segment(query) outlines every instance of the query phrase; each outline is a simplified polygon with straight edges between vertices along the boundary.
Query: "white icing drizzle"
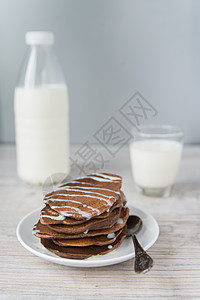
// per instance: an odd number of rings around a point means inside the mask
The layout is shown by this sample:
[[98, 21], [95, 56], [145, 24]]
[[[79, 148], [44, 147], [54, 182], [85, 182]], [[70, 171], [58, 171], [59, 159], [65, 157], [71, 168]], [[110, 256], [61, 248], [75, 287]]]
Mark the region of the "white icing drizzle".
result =
[[87, 234], [89, 230], [87, 228], [87, 230], [82, 233]]
[[104, 182], [109, 182], [114, 180], [112, 180], [107, 178], [103, 178], [94, 176], [87, 176], [87, 177], [97, 181]]
[[36, 226], [34, 226], [32, 232], [32, 234], [36, 233], [40, 233], [40, 230], [38, 230], [37, 231]]
[[111, 233], [106, 236], [108, 237], [106, 238], [111, 239], [115, 238], [115, 233]]
[[117, 224], [123, 224], [123, 219], [121, 218], [119, 218], [117, 222]]
[[[87, 193], [103, 196], [109, 199], [113, 198], [113, 196], [104, 195], [104, 194], [93, 191], [86, 191], [79, 189], [65, 189], [65, 191], [71, 191], [78, 192]], [[76, 194], [71, 194], [63, 193], [65, 194], [57, 193], [55, 194], [53, 194], [48, 196], [44, 198], [46, 200], [48, 198], [59, 195], [60, 196], [69, 196], [67, 195], [74, 196], [75, 198]], [[84, 196], [83, 194], [82, 196]]]
[[[82, 184], [86, 184], [92, 186], [96, 186], [96, 184], [94, 183], [85, 182], [81, 181], [80, 181], [75, 180], [71, 181], [65, 184], [60, 186], [60, 188], [65, 187], [72, 187], [72, 188], [77, 186], [73, 186], [67, 185], [73, 183]], [[59, 187], [58, 188], [59, 190]]]
[[[97, 212], [98, 215], [101, 213], [100, 210], [97, 209], [90, 206], [87, 206], [87, 205], [80, 202], [75, 201], [71, 200], [67, 200], [66, 203], [68, 201], [69, 202], [73, 202], [81, 204], [83, 207], [87, 207], [87, 208]], [[51, 206], [52, 209], [61, 208], [67, 208], [70, 206]], [[59, 211], [61, 215], [62, 212], [63, 211]]]
[[[97, 187], [87, 187], [81, 186], [75, 185], [77, 186], [66, 186], [60, 187], [53, 191], [54, 192], [62, 190], [73, 190], [77, 188], [86, 189], [92, 190], [91, 189], [103, 190], [112, 192], [118, 195], [120, 194], [120, 192], [113, 190], [101, 187], [95, 186]], [[71, 181], [73, 182], [69, 182], [72, 183], [84, 184], [88, 184], [90, 183], [83, 182]], [[96, 184], [91, 184], [94, 185]]]
[[110, 179], [112, 181], [120, 181], [120, 178], [112, 175], [110, 175], [99, 173], [94, 173], [90, 175], [96, 175], [106, 178]]
[[[64, 194], [68, 197], [89, 197], [94, 199], [94, 198], [104, 201], [110, 206], [112, 205], [111, 201], [107, 199], [100, 197], [88, 195], [74, 194], [75, 195], [69, 194]], [[49, 198], [47, 196], [47, 199], [44, 199], [44, 203], [46, 203], [48, 201], [57, 201], [59, 202], [72, 201], [68, 199], [55, 198], [57, 199], [51, 198], [50, 197], [51, 197], [54, 195], [50, 195], [52, 196], [49, 196]], [[108, 197], [111, 198], [113, 197]]]
[[78, 214], [79, 214], [88, 219], [91, 218], [92, 214], [91, 216], [91, 213], [84, 211], [78, 208], [69, 206], [65, 206], [66, 208], [70, 208], [68, 209], [70, 210], [60, 211], [60, 215], [61, 214], [64, 216], [69, 217], [67, 216], [72, 216], [73, 214], [74, 213], [70, 211], [73, 210], [74, 210], [78, 212]]
[[[77, 178], [77, 180], [81, 179], [90, 178], [97, 181], [104, 182], [111, 182], [109, 181], [115, 182], [116, 180], [119, 181], [120, 181], [120, 178], [118, 177], [107, 175], [100, 173], [94, 173], [90, 175], [88, 175], [85, 177], [81, 177]], [[99, 176], [103, 177], [104, 178], [96, 177]], [[114, 180], [112, 180], [113, 178]]]
[[44, 218], [49, 218], [55, 220], [60, 220], [61, 221], [67, 219], [62, 215], [57, 216], [47, 215], [43, 215], [42, 213], [41, 217]]
[[113, 246], [112, 245], [108, 245], [108, 249], [112, 249]]

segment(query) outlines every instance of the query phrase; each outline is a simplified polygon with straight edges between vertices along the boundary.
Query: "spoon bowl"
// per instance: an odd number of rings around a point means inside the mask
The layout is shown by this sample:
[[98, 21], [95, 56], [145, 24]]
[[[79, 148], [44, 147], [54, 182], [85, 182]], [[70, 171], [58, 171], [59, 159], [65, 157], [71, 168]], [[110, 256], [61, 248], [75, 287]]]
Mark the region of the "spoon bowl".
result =
[[127, 221], [127, 237], [132, 236], [132, 234], [136, 234], [137, 233], [141, 230], [143, 223], [141, 218], [135, 215], [130, 215]]

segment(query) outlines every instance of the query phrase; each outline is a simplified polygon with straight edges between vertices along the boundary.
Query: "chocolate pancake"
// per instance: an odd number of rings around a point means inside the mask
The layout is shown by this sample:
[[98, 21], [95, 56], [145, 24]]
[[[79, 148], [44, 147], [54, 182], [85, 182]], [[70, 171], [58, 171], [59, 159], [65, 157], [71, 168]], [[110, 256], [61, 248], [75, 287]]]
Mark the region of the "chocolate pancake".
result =
[[41, 239], [41, 242], [43, 246], [52, 252], [61, 257], [73, 259], [84, 259], [94, 255], [102, 255], [108, 253], [118, 247], [122, 242], [126, 236], [127, 232], [127, 227], [125, 226], [122, 232], [115, 241], [115, 242], [108, 245], [100, 246], [92, 245], [94, 246], [80, 247], [67, 247], [56, 245], [52, 240], [48, 239]]
[[105, 218], [109, 216], [112, 211], [116, 208], [120, 207], [125, 206], [127, 202], [124, 194], [121, 190], [120, 192], [120, 196], [119, 198], [113, 205], [110, 209], [110, 210], [107, 211], [96, 217], [94, 217], [95, 219], [98, 218], [98, 219], [101, 218]]
[[92, 219], [84, 223], [76, 225], [70, 226], [72, 225], [58, 224], [47, 225], [48, 227], [57, 232], [67, 233], [74, 234], [81, 233], [90, 230], [96, 230], [100, 229], [109, 228], [113, 226], [116, 223], [120, 216], [121, 210], [121, 208], [117, 208], [113, 210], [109, 216], [109, 217], [101, 219]]
[[73, 219], [83, 220], [90, 219], [96, 216], [100, 215], [110, 209], [113, 205], [120, 197], [120, 191], [122, 178], [120, 176], [109, 174], [103, 173], [101, 174], [92, 174], [75, 180], [59, 187], [52, 192], [46, 195], [44, 199], [44, 203], [49, 205], [52, 209], [56, 211], [63, 216], [70, 217]]
[[[46, 205], [41, 211], [40, 218], [40, 222], [43, 224], [59, 224], [72, 225], [76, 225], [81, 224], [85, 222], [85, 220], [78, 220], [70, 218], [65, 217], [63, 216], [57, 212], [55, 210], [51, 209], [49, 205]], [[119, 199], [115, 202], [109, 210], [105, 212], [100, 215], [93, 217], [93, 219], [97, 219], [104, 218], [108, 217], [115, 208], [118, 208], [126, 205], [126, 201], [125, 197], [122, 191], [120, 191], [120, 195]]]
[[92, 230], [84, 233], [72, 234], [68, 234], [64, 233], [56, 232], [48, 227], [48, 226], [41, 224], [40, 221], [33, 227], [33, 234], [39, 238], [56, 239], [73, 239], [89, 237], [97, 236], [101, 235], [110, 234], [119, 230], [124, 227], [127, 221], [129, 214], [129, 210], [126, 206], [126, 208], [122, 208], [121, 212], [120, 217], [115, 224], [111, 227], [106, 229], [96, 230]]
[[[94, 185], [97, 186], [108, 187], [108, 186], [113, 190], [120, 190], [121, 188], [122, 182], [122, 178], [121, 176], [109, 173], [92, 173], [94, 174], [90, 174], [85, 177], [78, 178], [75, 180], [66, 184], [66, 185], [70, 186], [69, 185], [83, 184], [86, 183], [90, 185], [90, 186]], [[65, 186], [64, 184], [63, 186]]]
[[101, 246], [103, 245], [107, 245], [113, 243], [117, 238], [122, 231], [123, 229], [119, 230], [116, 232], [111, 233], [107, 235], [102, 235], [91, 237], [80, 238], [74, 239], [53, 239], [53, 242], [58, 245], [61, 246], [75, 246], [79, 247], [95, 245]]
[[41, 210], [40, 219], [37, 224], [33, 226], [33, 234], [41, 239], [41, 243], [48, 249], [59, 256], [68, 258], [81, 259], [87, 258], [93, 255], [106, 254], [119, 246], [125, 237], [127, 229], [126, 224], [130, 210], [126, 206], [126, 199], [124, 194], [121, 190], [122, 178], [117, 175], [106, 173], [98, 173], [89, 175], [69, 182], [60, 186], [44, 197], [45, 207]]

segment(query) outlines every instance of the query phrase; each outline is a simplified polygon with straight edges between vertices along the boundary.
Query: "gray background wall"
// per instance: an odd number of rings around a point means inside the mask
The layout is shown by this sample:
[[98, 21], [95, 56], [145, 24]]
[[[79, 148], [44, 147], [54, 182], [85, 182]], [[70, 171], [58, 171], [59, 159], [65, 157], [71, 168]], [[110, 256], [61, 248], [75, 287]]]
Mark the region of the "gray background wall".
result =
[[118, 114], [118, 110], [129, 97], [138, 91], [158, 110], [158, 115], [151, 122], [171, 123], [183, 127], [186, 134], [186, 141], [192, 143], [200, 143], [200, 100], [200, 2], [196, 0], [92, 0], [33, 0], [0, 0], [0, 141], [7, 142], [14, 142], [13, 93], [19, 69], [25, 50], [24, 36], [26, 31], [33, 30], [49, 30], [54, 32], [56, 36], [56, 51], [64, 70], [68, 84], [70, 97], [70, 129], [72, 142], [83, 142], [91, 138], [94, 132], [98, 130], [108, 118]]

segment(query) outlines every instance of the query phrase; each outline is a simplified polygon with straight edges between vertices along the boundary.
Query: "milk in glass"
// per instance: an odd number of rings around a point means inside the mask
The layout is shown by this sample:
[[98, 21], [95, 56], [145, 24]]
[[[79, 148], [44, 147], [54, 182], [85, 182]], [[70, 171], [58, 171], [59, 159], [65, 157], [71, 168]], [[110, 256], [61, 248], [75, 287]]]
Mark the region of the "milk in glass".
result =
[[163, 188], [171, 186], [175, 183], [176, 176], [182, 152], [182, 145], [180, 142], [171, 140], [155, 140], [142, 140], [131, 143], [130, 148], [130, 156], [131, 160], [134, 179], [136, 183], [139, 187], [146, 188]]

